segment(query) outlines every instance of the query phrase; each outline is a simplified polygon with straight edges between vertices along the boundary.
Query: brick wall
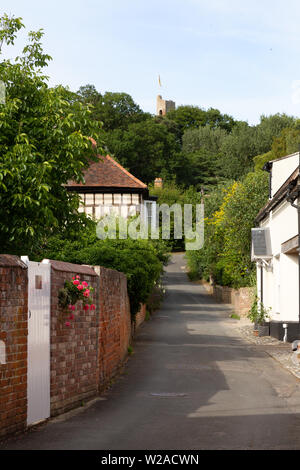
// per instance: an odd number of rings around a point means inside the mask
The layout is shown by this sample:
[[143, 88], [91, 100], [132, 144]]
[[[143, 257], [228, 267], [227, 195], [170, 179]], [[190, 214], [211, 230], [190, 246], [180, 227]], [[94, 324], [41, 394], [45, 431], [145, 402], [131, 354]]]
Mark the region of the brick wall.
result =
[[[51, 261], [51, 388], [50, 392], [51, 400], [51, 417], [80, 405], [85, 400], [97, 394], [98, 387], [97, 367], [98, 329], [98, 315], [97, 296], [99, 279], [95, 272], [89, 267], [55, 261]], [[93, 293], [93, 300], [97, 310], [83, 310], [80, 302], [76, 305], [75, 318], [71, 323], [71, 327], [65, 327], [66, 316], [62, 316], [62, 312], [58, 304], [58, 290], [64, 286], [65, 280], [72, 280], [76, 275], [80, 275], [80, 280], [85, 281], [96, 290]]]
[[246, 317], [251, 307], [253, 300], [253, 289], [248, 287], [238, 289], [234, 289], [226, 286], [213, 285], [204, 281], [200, 282], [205, 288], [209, 294], [210, 294], [219, 302], [225, 303], [231, 305], [234, 311], [241, 316]]
[[[133, 333], [127, 287], [127, 280], [124, 274], [110, 269], [77, 265], [51, 260], [51, 314], [50, 347], [50, 400], [51, 416], [55, 416], [79, 405], [84, 401], [98, 394], [117, 372], [126, 357]], [[25, 429], [27, 420], [27, 382], [28, 294], [27, 266], [16, 257], [8, 255], [0, 255], [0, 339], [6, 343], [6, 364], [0, 364], [0, 438]], [[95, 310], [83, 310], [81, 305], [76, 306], [75, 317], [70, 327], [65, 326], [67, 315], [61, 311], [58, 302], [58, 293], [66, 281], [77, 275], [93, 287], [93, 302], [96, 306]], [[146, 309], [143, 305], [137, 317], [138, 326], [144, 320]]]
[[140, 309], [138, 313], [136, 315], [135, 322], [135, 326], [136, 330], [145, 320], [146, 314], [146, 304], [142, 304]]
[[21, 431], [26, 428], [27, 416], [27, 339], [28, 331], [27, 318], [28, 314], [27, 273], [27, 266], [16, 257], [8, 255], [0, 255], [0, 340], [4, 342], [6, 353], [4, 358], [6, 363], [0, 363], [0, 437]]
[[98, 340], [99, 348], [99, 361], [98, 365], [99, 377], [99, 389], [101, 390], [117, 372], [124, 359], [127, 354], [131, 338], [131, 319], [128, 295], [127, 292], [127, 279], [124, 274], [113, 270], [101, 267], [95, 267], [96, 271], [100, 274], [99, 307], [100, 320], [99, 321], [99, 336]]

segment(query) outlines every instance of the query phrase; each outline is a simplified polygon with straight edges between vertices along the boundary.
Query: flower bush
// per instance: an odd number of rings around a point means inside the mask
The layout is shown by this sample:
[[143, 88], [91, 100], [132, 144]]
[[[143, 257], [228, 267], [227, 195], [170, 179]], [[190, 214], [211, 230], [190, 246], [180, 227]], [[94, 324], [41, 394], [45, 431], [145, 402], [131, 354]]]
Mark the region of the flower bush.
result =
[[66, 280], [63, 288], [59, 291], [58, 295], [59, 303], [60, 308], [67, 314], [67, 320], [64, 325], [70, 328], [71, 324], [70, 320], [74, 320], [75, 317], [73, 311], [75, 311], [75, 306], [78, 302], [82, 301], [82, 306], [83, 310], [87, 311], [88, 309], [95, 310], [95, 305], [94, 305], [90, 296], [94, 289], [85, 281], [80, 282], [80, 276], [78, 275], [72, 278], [72, 281]]

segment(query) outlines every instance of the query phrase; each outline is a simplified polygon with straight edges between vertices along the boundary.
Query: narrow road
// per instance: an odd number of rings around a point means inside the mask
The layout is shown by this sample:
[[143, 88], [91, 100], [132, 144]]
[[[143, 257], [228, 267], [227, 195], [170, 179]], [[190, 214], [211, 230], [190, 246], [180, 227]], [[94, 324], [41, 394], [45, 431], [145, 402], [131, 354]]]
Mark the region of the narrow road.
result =
[[225, 306], [218, 304], [204, 292], [201, 286], [189, 282], [183, 270], [184, 260], [182, 255], [174, 255], [166, 270], [165, 279], [167, 291], [163, 306], [152, 318], [141, 327], [134, 345], [134, 354], [129, 360], [124, 372], [105, 396], [87, 409], [67, 419], [51, 422], [34, 431], [9, 441], [0, 448], [13, 449], [88, 449], [103, 450], [156, 449], [160, 450], [213, 449], [300, 449], [300, 382], [255, 345], [246, 343], [238, 334]]

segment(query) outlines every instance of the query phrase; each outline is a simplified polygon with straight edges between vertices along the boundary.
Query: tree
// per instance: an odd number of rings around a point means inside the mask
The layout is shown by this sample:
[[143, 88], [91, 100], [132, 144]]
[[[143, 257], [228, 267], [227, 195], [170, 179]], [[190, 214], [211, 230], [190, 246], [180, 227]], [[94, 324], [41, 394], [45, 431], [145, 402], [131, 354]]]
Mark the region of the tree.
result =
[[180, 147], [174, 134], [168, 131], [167, 127], [151, 119], [138, 123], [129, 125], [127, 130], [118, 129], [106, 135], [108, 149], [120, 162], [125, 167], [134, 175], [145, 183], [152, 182], [157, 176], [166, 177], [174, 174], [174, 167], [179, 157]]
[[295, 121], [293, 127], [284, 128], [278, 137], [273, 138], [272, 146], [270, 151], [260, 155], [254, 157], [255, 170], [262, 169], [265, 163], [271, 160], [274, 160], [296, 152], [299, 150], [300, 138], [300, 121]]
[[117, 129], [127, 129], [130, 124], [140, 122], [150, 118], [150, 114], [144, 113], [138, 105], [134, 101], [130, 95], [126, 93], [120, 93], [106, 92], [102, 95], [98, 93], [94, 85], [81, 86], [77, 93], [78, 97], [83, 103], [92, 105], [92, 116], [94, 119], [103, 122], [103, 131], [111, 131]]
[[293, 127], [295, 122], [295, 118], [294, 118], [283, 113], [284, 114], [276, 113], [278, 114], [267, 116], [261, 116], [260, 120], [260, 124], [256, 126], [256, 148], [257, 154], [261, 154], [270, 151], [274, 138], [278, 138], [283, 130], [284, 129]]
[[219, 153], [223, 143], [226, 139], [227, 133], [224, 129], [216, 128], [217, 129], [211, 128], [208, 124], [204, 127], [200, 127], [196, 129], [189, 129], [185, 131], [182, 140], [182, 151], [185, 153], [191, 153], [195, 152], [199, 150], [205, 150], [209, 154], [213, 156]]
[[251, 231], [256, 215], [268, 199], [268, 176], [266, 172], [258, 171], [249, 174], [240, 181], [236, 181], [224, 187], [220, 187], [212, 192], [205, 202], [205, 243], [203, 249], [197, 252], [188, 253], [189, 264], [195, 272], [206, 278], [212, 276], [216, 283], [237, 288], [252, 285], [255, 277], [255, 264], [251, 262]]
[[229, 132], [234, 127], [234, 121], [232, 117], [227, 115], [222, 115], [219, 110], [211, 108], [206, 111], [204, 109], [194, 106], [187, 105], [185, 106], [180, 106], [175, 109], [168, 112], [167, 114], [167, 118], [176, 122], [180, 128], [182, 135], [186, 129], [193, 129], [204, 126], [209, 125], [212, 129], [218, 127], [224, 129]]
[[251, 229], [254, 225], [254, 221], [260, 209], [264, 206], [268, 199], [268, 175], [262, 171], [249, 173], [241, 182], [235, 184], [234, 190], [222, 208], [223, 212], [221, 215], [221, 228], [224, 232], [224, 248], [220, 260], [224, 275], [232, 286], [237, 287], [251, 284], [255, 275], [255, 264], [251, 262]]
[[233, 179], [239, 179], [253, 169], [253, 158], [257, 153], [255, 127], [251, 127], [246, 123], [243, 122], [236, 124], [232, 131], [224, 140], [221, 148], [223, 173], [226, 178]]
[[[44, 32], [28, 32], [29, 43], [23, 50], [22, 55], [13, 61], [3, 59], [0, 64], [0, 75], [6, 89], [6, 101], [0, 105], [0, 238], [2, 252], [23, 254], [32, 250], [50, 233], [67, 228], [73, 224], [77, 224], [83, 221], [77, 210], [79, 204], [78, 197], [66, 191], [64, 186], [70, 178], [81, 182], [83, 169], [89, 164], [89, 159], [94, 157], [94, 150], [90, 138], [98, 140], [100, 127], [95, 121], [90, 119], [90, 112], [88, 107], [75, 100], [73, 94], [61, 86], [50, 89], [47, 84], [47, 79], [42, 72], [52, 58], [43, 52], [40, 42]], [[17, 33], [23, 26], [20, 18], [10, 18], [6, 14], [1, 18], [0, 45], [13, 45]]]

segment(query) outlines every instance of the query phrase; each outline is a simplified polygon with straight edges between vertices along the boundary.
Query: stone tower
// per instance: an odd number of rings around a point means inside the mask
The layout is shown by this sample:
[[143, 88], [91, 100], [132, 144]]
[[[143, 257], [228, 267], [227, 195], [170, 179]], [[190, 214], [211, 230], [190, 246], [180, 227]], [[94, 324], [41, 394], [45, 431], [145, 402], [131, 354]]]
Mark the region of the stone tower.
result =
[[164, 116], [171, 110], [175, 110], [175, 102], [170, 100], [163, 100], [161, 95], [158, 95], [157, 97], [156, 108], [156, 115], [160, 116]]

